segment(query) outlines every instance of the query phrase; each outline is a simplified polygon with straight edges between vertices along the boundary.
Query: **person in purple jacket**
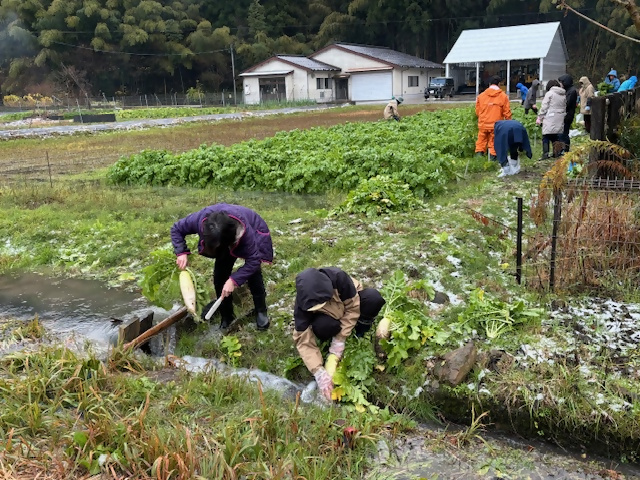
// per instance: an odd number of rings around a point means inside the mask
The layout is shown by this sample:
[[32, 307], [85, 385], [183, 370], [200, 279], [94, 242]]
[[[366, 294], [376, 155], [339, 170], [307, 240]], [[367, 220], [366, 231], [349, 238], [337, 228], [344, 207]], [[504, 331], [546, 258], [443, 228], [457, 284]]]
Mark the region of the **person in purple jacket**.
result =
[[[199, 234], [198, 253], [206, 257], [215, 259], [213, 274], [213, 282], [217, 295], [224, 297], [219, 309], [221, 316], [221, 328], [226, 329], [234, 320], [233, 305], [231, 295], [235, 288], [247, 283], [253, 298], [256, 315], [256, 325], [259, 330], [266, 330], [270, 324], [267, 314], [266, 293], [261, 268], [261, 262], [271, 263], [273, 259], [272, 239], [266, 222], [254, 211], [244, 206], [220, 203], [206, 207], [177, 221], [171, 228], [171, 240], [177, 257], [176, 262], [180, 269], [187, 268], [189, 251], [185, 239], [186, 235]], [[233, 266], [238, 257], [245, 261], [244, 265], [232, 274]], [[203, 314], [210, 308], [211, 304], [204, 308]]]

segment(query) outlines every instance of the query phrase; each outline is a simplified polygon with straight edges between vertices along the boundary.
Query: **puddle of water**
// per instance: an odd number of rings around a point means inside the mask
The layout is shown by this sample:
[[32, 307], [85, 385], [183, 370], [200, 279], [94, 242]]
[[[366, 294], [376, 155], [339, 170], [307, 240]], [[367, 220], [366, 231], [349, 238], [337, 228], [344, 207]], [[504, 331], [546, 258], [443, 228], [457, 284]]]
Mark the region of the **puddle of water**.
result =
[[[92, 280], [66, 279], [52, 278], [35, 274], [23, 274], [19, 276], [0, 275], [0, 318], [10, 318], [20, 320], [30, 320], [37, 314], [42, 324], [49, 333], [64, 340], [74, 336], [80, 339], [86, 339], [99, 344], [113, 344], [117, 341], [119, 321], [114, 323], [113, 319], [120, 319], [126, 315], [138, 311], [151, 309], [145, 299], [136, 294], [116, 289], [110, 289], [101, 282]], [[162, 318], [163, 311], [154, 309], [157, 318]]]

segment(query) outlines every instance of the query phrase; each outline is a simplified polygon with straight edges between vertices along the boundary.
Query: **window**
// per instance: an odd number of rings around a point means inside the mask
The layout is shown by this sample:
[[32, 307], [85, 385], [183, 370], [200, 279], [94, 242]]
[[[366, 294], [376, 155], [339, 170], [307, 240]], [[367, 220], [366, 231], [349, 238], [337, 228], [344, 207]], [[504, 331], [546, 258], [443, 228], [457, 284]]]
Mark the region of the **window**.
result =
[[418, 87], [419, 85], [419, 76], [408, 76], [408, 87]]
[[317, 86], [315, 87], [319, 90], [326, 89], [331, 89], [330, 82], [330, 78], [317, 78], [316, 80]]

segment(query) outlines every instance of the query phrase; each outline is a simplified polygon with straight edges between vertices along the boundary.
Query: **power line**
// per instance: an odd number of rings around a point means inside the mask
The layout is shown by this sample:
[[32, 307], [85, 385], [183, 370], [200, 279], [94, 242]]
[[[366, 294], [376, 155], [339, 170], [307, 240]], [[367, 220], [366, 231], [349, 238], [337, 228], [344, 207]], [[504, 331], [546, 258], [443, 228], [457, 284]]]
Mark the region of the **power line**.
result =
[[177, 53], [143, 53], [135, 52], [113, 51], [92, 48], [63, 42], [52, 41], [49, 43], [71, 47], [83, 50], [87, 50], [95, 52], [110, 54], [128, 55], [137, 56], [163, 57], [176, 56], [187, 56], [209, 54], [223, 52], [227, 52], [227, 48], [216, 50], [199, 52]]

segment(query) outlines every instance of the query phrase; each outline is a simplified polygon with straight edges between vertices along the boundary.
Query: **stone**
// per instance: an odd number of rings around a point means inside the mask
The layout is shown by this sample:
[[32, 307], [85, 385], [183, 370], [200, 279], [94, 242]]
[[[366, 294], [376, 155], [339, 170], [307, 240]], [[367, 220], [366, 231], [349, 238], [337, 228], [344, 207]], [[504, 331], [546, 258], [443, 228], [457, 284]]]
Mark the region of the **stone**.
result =
[[473, 341], [469, 341], [466, 345], [462, 347], [447, 353], [440, 359], [436, 361], [434, 373], [441, 382], [446, 382], [454, 386], [459, 385], [466, 377], [476, 363], [477, 351]]
[[447, 304], [450, 302], [449, 298], [447, 294], [443, 292], [436, 291], [434, 295], [434, 297], [431, 301], [432, 303], [442, 305]]

